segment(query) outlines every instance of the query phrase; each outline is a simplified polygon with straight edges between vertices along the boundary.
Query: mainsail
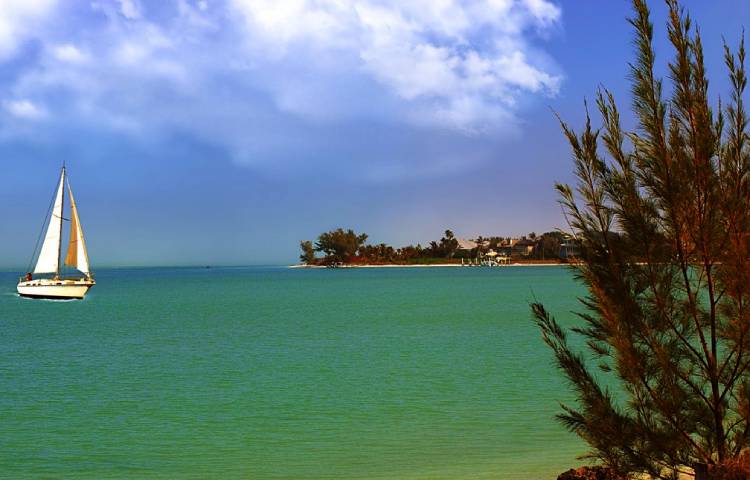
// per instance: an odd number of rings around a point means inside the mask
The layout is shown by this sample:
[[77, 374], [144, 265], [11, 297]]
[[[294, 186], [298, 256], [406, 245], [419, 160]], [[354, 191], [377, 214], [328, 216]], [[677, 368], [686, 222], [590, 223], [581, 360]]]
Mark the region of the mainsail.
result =
[[84, 273], [89, 273], [89, 266], [87, 253], [84, 241], [83, 232], [80, 222], [76, 205], [69, 182], [68, 189], [71, 205], [71, 221], [70, 240], [66, 257], [65, 264], [75, 268]]
[[34, 271], [34, 273], [58, 273], [61, 242], [63, 201], [65, 174], [64, 168], [61, 174], [60, 181], [46, 234]]

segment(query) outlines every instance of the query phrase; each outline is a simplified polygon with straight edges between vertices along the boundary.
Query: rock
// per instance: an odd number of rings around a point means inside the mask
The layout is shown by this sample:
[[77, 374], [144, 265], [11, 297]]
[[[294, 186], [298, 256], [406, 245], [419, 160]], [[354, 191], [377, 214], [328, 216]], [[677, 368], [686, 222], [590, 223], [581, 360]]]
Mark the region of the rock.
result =
[[560, 474], [557, 478], [557, 480], [622, 480], [625, 478], [618, 475], [612, 470], [609, 468], [601, 466], [584, 466], [576, 469], [572, 469]]

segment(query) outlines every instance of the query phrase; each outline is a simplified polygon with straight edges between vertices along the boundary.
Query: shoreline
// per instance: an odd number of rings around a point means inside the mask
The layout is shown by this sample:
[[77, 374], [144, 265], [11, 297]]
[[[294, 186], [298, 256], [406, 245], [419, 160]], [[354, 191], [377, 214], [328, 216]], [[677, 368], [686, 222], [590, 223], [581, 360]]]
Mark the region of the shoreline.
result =
[[[556, 262], [554, 263], [513, 263], [502, 265], [492, 266], [494, 267], [471, 265], [465, 265], [453, 263], [421, 264], [354, 264], [341, 266], [336, 268], [346, 269], [355, 268], [425, 268], [436, 267], [440, 268], [449, 267], [484, 268], [524, 267], [537, 267], [560, 266], [569, 266], [569, 263], [562, 263]], [[287, 268], [296, 269], [321, 269], [334, 268], [321, 265], [310, 265], [297, 264], [293, 265], [288, 265]]]

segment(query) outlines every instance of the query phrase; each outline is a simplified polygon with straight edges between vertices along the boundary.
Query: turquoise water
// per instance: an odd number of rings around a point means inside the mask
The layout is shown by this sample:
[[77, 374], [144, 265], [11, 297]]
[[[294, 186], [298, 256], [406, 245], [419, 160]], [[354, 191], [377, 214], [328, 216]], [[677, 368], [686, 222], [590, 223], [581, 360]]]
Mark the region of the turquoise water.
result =
[[551, 479], [576, 463], [585, 446], [553, 420], [559, 402], [571, 399], [530, 316], [528, 302], [536, 296], [566, 323], [575, 321], [569, 312], [577, 307], [575, 297], [583, 292], [565, 268], [547, 267], [306, 270], [253, 268], [103, 270], [97, 274], [98, 284], [83, 302], [57, 302], [22, 299], [14, 295], [16, 274], [0, 273], [0, 476], [6, 478], [425, 479]]

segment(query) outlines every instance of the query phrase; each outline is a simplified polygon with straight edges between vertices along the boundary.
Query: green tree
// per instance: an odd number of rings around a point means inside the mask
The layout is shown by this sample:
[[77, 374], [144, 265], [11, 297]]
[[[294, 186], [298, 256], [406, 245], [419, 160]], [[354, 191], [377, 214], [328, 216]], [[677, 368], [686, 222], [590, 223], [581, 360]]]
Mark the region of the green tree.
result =
[[314, 264], [316, 259], [315, 256], [315, 250], [312, 241], [301, 241], [300, 246], [302, 253], [300, 256], [300, 260], [304, 263], [308, 265]]
[[436, 241], [432, 240], [434, 241], [430, 241], [429, 247], [427, 248], [427, 252], [428, 256], [435, 257], [440, 257], [444, 256], [444, 250], [441, 245], [439, 245]]
[[457, 240], [451, 230], [447, 230], [444, 232], [444, 236], [441, 240], [440, 244], [443, 255], [447, 258], [452, 258], [455, 254], [457, 250], [459, 245]]
[[546, 232], [539, 236], [539, 240], [534, 253], [535, 258], [550, 260], [559, 258], [560, 245], [564, 239], [562, 232], [553, 231], [551, 232]]
[[487, 240], [487, 239], [480, 235], [475, 240], [475, 244], [476, 242], [477, 246], [472, 253], [474, 257], [480, 256], [484, 253], [486, 249], [484, 244]]
[[[557, 185], [570, 225], [580, 242], [580, 261], [576, 276], [588, 289], [580, 316], [583, 325], [572, 330], [584, 338], [587, 354], [572, 347], [568, 335], [539, 302], [532, 305], [536, 322], [577, 396], [576, 406], [563, 406], [560, 421], [590, 444], [592, 456], [623, 474], [645, 473], [658, 478], [673, 478], [688, 465], [707, 464], [714, 479], [732, 468], [743, 470], [742, 452], [750, 446], [750, 179], [748, 120], [742, 98], [746, 85], [744, 39], [735, 54], [725, 47], [725, 59], [732, 89], [728, 106], [711, 108], [700, 35], [676, 0], [669, 0], [668, 36], [676, 54], [669, 64], [670, 98], [663, 97], [662, 82], [654, 73], [653, 27], [645, 0], [633, 0], [634, 15], [630, 22], [635, 29], [637, 58], [631, 66], [632, 103], [637, 123], [636, 131], [624, 132], [612, 93], [602, 89], [596, 97], [603, 124], [599, 130], [593, 128], [587, 114], [585, 127], [579, 136], [561, 120], [562, 127], [573, 151], [577, 186]], [[746, 469], [733, 478], [749, 478]]]
[[325, 257], [326, 263], [341, 262], [346, 262], [356, 255], [358, 251], [365, 243], [368, 237], [367, 234], [357, 234], [351, 229], [344, 231], [341, 227], [339, 229], [323, 233], [318, 238], [315, 244], [315, 250], [325, 253]]

